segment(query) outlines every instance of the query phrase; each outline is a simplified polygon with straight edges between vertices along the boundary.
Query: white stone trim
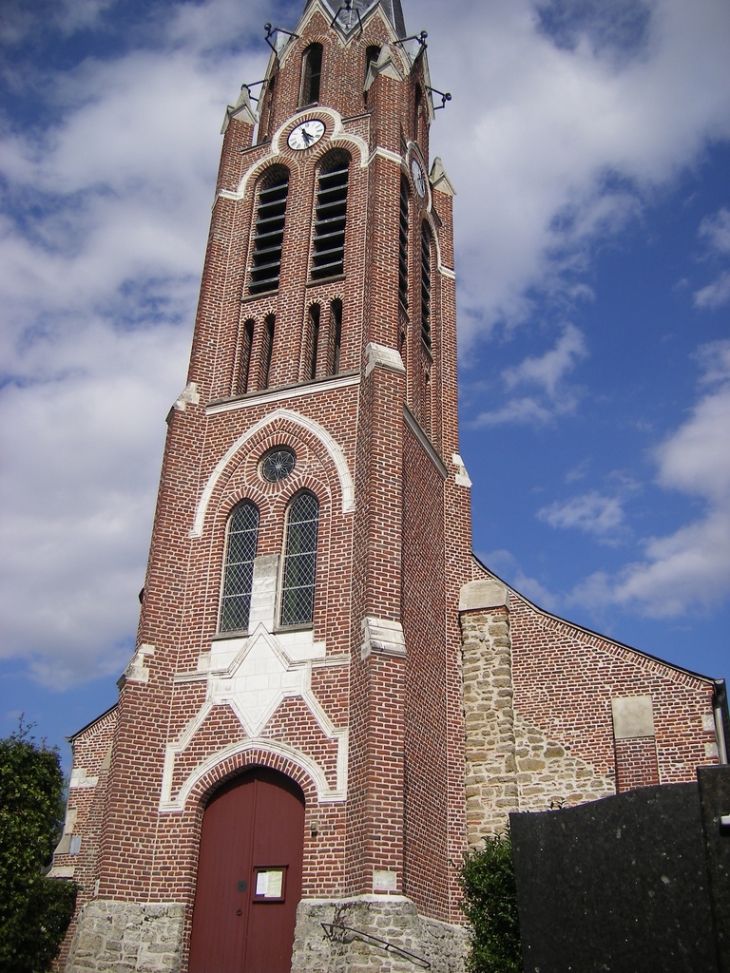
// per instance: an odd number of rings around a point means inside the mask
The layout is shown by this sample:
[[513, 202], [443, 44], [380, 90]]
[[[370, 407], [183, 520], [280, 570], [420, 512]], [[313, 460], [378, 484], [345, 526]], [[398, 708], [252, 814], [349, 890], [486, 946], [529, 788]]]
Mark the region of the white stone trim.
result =
[[404, 402], [403, 411], [404, 419], [408, 427], [417, 439], [431, 461], [441, 476], [444, 480], [448, 479], [448, 469], [426, 435], [415, 417]]
[[245, 397], [211, 403], [206, 408], [206, 415], [210, 416], [243, 410], [247, 408], [258, 407], [269, 402], [278, 402], [301, 398], [306, 396], [359, 385], [360, 381], [359, 373], [334, 377], [324, 380], [307, 383], [276, 390], [269, 390]]
[[401, 623], [390, 619], [382, 619], [368, 616], [361, 622], [361, 629], [363, 633], [363, 641], [361, 649], [361, 656], [364, 661], [372, 654], [404, 658], [406, 654], [406, 648], [404, 634]]
[[226, 467], [234, 456], [250, 439], [267, 426], [280, 419], [301, 427], [316, 437], [322, 444], [335, 465], [342, 494], [342, 514], [352, 513], [355, 509], [354, 484], [344, 453], [331, 435], [320, 425], [314, 421], [290, 410], [277, 409], [263, 418], [238, 438], [231, 446], [218, 463], [207, 481], [198, 504], [190, 537], [197, 538], [202, 536], [205, 518], [210, 500], [216, 486]]
[[190, 382], [180, 394], [173, 405], [173, 409], [177, 411], [186, 411], [187, 404], [197, 405], [200, 401], [200, 395], [197, 390], [196, 383]]
[[457, 467], [457, 471], [455, 475], [455, 482], [459, 485], [469, 488], [472, 486], [472, 482], [469, 476], [463, 461], [461, 457], [457, 452], [452, 455], [452, 463]]
[[[160, 812], [181, 811], [192, 788], [202, 776], [226, 758], [253, 748], [261, 748], [269, 752], [285, 756], [303, 769], [315, 782], [320, 802], [344, 801], [346, 797], [348, 745], [348, 730], [335, 728], [311, 689], [312, 661], [300, 662], [291, 659], [278, 640], [260, 625], [249, 638], [242, 640], [239, 651], [227, 667], [193, 675], [208, 680], [207, 699], [177, 740], [167, 745], [164, 764]], [[283, 700], [289, 697], [300, 697], [309, 710], [326, 738], [337, 743], [337, 783], [335, 789], [330, 788], [323, 770], [313, 760], [289, 745], [259, 736]], [[248, 738], [213, 754], [193, 771], [174, 799], [172, 793], [172, 781], [176, 757], [186, 750], [194, 735], [216, 705], [228, 705], [246, 731]], [[263, 662], [272, 661], [273, 666], [259, 665], [252, 657], [248, 672], [239, 673], [253, 652], [258, 652]], [[268, 684], [258, 694], [253, 682], [260, 670], [261, 679]], [[183, 674], [186, 678], [175, 677], [176, 682], [191, 680], [192, 674]], [[277, 686], [270, 686], [272, 674], [280, 680]], [[244, 705], [250, 697], [250, 707]]]
[[371, 342], [366, 345], [365, 352], [366, 361], [365, 374], [366, 379], [373, 372], [376, 367], [391, 371], [398, 374], [405, 374], [405, 368], [400, 353], [395, 349], [375, 343]]
[[98, 780], [98, 776], [94, 775], [87, 775], [86, 768], [81, 767], [72, 769], [69, 784], [69, 789], [77, 788], [82, 789], [88, 789], [96, 787]]

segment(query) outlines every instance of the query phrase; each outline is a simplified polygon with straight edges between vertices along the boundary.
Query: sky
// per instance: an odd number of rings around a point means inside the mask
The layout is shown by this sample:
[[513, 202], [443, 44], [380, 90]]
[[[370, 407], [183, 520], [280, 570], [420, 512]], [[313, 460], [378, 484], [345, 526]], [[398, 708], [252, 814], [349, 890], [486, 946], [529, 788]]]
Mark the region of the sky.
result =
[[[409, 33], [427, 30], [432, 84], [454, 97], [435, 117], [430, 144], [455, 186], [456, 260], [459, 302], [461, 451], [471, 478], [475, 551], [485, 564], [541, 607], [678, 665], [714, 677], [730, 677], [730, 4], [721, 0], [402, 0]], [[302, 0], [0, 0], [0, 512], [0, 737], [15, 730], [20, 714], [70, 762], [66, 738], [116, 702], [116, 682], [133, 651], [168, 409], [184, 386], [226, 104], [235, 102], [241, 83], [261, 80], [268, 59], [263, 23], [293, 29]]]

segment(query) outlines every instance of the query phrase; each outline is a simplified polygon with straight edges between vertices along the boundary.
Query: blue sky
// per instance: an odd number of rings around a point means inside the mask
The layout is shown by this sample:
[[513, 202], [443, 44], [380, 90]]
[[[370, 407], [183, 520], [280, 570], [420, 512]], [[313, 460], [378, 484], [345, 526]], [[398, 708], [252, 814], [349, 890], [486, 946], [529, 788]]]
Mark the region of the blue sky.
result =
[[[493, 0], [403, 0], [409, 30], [428, 30], [432, 83], [455, 96], [432, 128], [432, 146], [455, 185], [461, 376], [462, 454], [473, 482], [474, 547], [483, 561], [539, 605], [679, 665], [717, 677], [730, 675], [730, 222], [730, 6], [723, 0]], [[183, 387], [226, 103], [234, 101], [241, 84], [262, 78], [267, 58], [262, 24], [295, 25], [301, 2], [133, 0], [5, 0], [0, 15], [0, 308], [1, 588], [0, 735], [13, 729], [21, 711], [55, 744], [115, 702], [115, 682], [132, 652], [168, 408]]]

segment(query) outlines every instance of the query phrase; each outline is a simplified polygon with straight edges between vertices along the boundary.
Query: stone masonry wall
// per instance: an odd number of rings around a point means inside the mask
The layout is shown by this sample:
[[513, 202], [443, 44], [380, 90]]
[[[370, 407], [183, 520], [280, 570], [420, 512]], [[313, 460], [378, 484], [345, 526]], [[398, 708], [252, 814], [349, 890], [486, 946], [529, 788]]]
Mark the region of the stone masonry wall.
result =
[[[299, 904], [291, 973], [412, 973], [429, 965], [432, 973], [463, 973], [468, 943], [466, 929], [420, 916], [413, 902], [406, 897], [373, 895], [336, 901], [304, 900]], [[358, 937], [353, 930], [366, 933], [384, 942], [413, 954], [416, 959], [409, 959], [365, 937]], [[330, 939], [325, 933], [322, 923], [337, 926]]]
[[71, 946], [65, 973], [133, 973], [178, 973], [181, 969], [185, 907], [181, 904], [169, 903], [142, 904], [95, 900], [85, 906], [79, 918], [77, 930]]

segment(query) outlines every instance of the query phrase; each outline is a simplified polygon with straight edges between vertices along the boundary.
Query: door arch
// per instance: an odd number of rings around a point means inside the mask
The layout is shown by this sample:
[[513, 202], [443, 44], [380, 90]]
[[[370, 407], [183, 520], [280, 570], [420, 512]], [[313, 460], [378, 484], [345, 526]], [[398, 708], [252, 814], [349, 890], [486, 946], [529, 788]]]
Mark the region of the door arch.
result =
[[202, 828], [188, 973], [289, 973], [291, 961], [297, 905], [300, 900], [304, 833], [304, 796], [298, 785], [285, 775], [266, 768], [257, 768], [238, 777], [215, 794], [205, 810]]

